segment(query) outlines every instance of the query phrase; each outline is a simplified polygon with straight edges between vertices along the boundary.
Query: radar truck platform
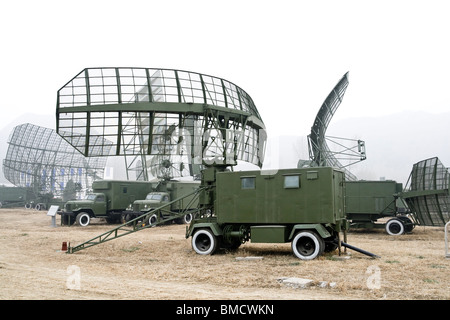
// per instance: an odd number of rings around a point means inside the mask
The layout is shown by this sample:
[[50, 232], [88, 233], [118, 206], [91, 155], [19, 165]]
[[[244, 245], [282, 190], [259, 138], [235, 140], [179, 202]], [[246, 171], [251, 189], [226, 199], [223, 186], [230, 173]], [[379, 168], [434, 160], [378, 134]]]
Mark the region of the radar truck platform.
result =
[[217, 172], [211, 169], [209, 173], [205, 170], [203, 179], [207, 182], [215, 183], [215, 187], [201, 199], [206, 210], [197, 215], [186, 230], [186, 238], [191, 237], [192, 247], [195, 252], [203, 255], [212, 254], [219, 248], [236, 248], [247, 241], [258, 243], [282, 243], [291, 242], [292, 251], [296, 257], [305, 260], [313, 259], [325, 252], [335, 250], [340, 243], [339, 232], [348, 229], [344, 205], [344, 172], [328, 167], [319, 167], [311, 169], [283, 169], [272, 171]]

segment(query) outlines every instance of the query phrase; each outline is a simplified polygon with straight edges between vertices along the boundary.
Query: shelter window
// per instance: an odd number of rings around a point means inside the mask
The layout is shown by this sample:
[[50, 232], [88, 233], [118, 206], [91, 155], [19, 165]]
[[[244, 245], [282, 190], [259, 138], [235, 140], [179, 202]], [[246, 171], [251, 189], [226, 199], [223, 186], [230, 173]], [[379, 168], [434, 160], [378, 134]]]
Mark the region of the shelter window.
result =
[[256, 177], [241, 177], [241, 188], [244, 189], [255, 189], [255, 181]]
[[319, 176], [318, 171], [307, 171], [307, 179], [310, 180], [315, 180], [319, 178]]
[[298, 175], [287, 175], [289, 176], [284, 176], [284, 187], [285, 189], [292, 188], [300, 188], [300, 176]]

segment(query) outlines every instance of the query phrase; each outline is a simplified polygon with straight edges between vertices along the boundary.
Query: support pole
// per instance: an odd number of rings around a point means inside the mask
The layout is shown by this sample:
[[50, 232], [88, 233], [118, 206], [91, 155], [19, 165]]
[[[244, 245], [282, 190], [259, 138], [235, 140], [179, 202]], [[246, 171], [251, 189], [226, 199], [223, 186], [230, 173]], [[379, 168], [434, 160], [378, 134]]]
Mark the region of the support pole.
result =
[[448, 228], [450, 225], [450, 221], [448, 221], [445, 226], [445, 256], [446, 258], [450, 258], [450, 255], [448, 241]]
[[353, 246], [341, 241], [341, 245], [345, 247], [363, 254], [374, 258], [379, 258], [381, 257], [377, 255], [364, 250]]

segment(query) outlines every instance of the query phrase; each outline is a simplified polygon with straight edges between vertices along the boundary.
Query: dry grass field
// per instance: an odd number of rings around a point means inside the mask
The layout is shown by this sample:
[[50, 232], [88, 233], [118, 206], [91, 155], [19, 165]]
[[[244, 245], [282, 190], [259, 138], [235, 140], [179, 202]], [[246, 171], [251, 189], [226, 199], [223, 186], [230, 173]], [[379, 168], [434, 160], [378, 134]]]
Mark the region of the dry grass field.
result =
[[[384, 230], [366, 231], [353, 231], [348, 234], [348, 243], [381, 256], [375, 259], [348, 249], [349, 259], [336, 259], [336, 251], [312, 261], [302, 261], [294, 257], [289, 244], [258, 244], [246, 243], [235, 252], [223, 252], [210, 256], [200, 256], [193, 251], [189, 239], [185, 239], [185, 225], [170, 225], [148, 229], [72, 254], [61, 252], [62, 242], [67, 241], [75, 245], [90, 239], [112, 228], [100, 219], [94, 219], [92, 225], [85, 227], [60, 225], [60, 215], [56, 219], [56, 227], [52, 227], [50, 218], [45, 212], [21, 209], [0, 209], [0, 299], [5, 300], [150, 300], [206, 300], [211, 299], [246, 300], [379, 300], [446, 300], [450, 299], [450, 259], [445, 258], [444, 228], [416, 227], [411, 234], [396, 237], [385, 235]], [[323, 287], [313, 285], [307, 288], [293, 288], [282, 284], [277, 280], [283, 277], [293, 277], [310, 279], [316, 282], [325, 281], [336, 285]], [[241, 260], [236, 257], [262, 257], [258, 259]]]

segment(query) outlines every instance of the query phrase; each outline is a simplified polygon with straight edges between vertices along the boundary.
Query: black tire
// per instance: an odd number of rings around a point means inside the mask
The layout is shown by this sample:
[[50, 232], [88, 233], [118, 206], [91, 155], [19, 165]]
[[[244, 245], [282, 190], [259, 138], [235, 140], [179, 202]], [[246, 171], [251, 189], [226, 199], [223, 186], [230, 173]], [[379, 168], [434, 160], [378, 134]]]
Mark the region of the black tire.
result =
[[91, 218], [89, 214], [85, 212], [81, 212], [76, 216], [76, 220], [77, 224], [83, 227], [88, 226], [90, 222], [90, 218]]
[[298, 258], [304, 260], [310, 260], [314, 259], [323, 253], [325, 247], [324, 240], [314, 231], [305, 230], [297, 233], [294, 238], [291, 245], [294, 255]]
[[184, 215], [182, 219], [183, 223], [186, 224], [190, 224], [191, 220], [192, 222], [193, 216], [191, 213], [187, 213], [189, 214]]
[[396, 218], [392, 218], [394, 219], [390, 219], [386, 224], [385, 228], [386, 232], [390, 235], [401, 235], [405, 233], [405, 228], [404, 224], [401, 219]]
[[69, 225], [73, 224], [73, 217], [71, 220], [71, 217], [67, 215], [63, 215], [65, 214], [61, 215], [61, 224], [64, 225], [71, 226]]
[[44, 210], [46, 210], [46, 205], [43, 203], [38, 203], [37, 205], [36, 203], [35, 210], [39, 211]]
[[331, 237], [324, 240], [325, 244], [324, 252], [332, 252], [339, 248], [339, 236], [337, 235], [335, 235]]
[[239, 239], [234, 239], [230, 242], [232, 243], [224, 241], [223, 237], [220, 237], [219, 240], [219, 247], [223, 249], [230, 250], [237, 250], [240, 246], [242, 244]]
[[410, 233], [415, 227], [415, 225], [411, 219], [405, 216], [399, 216], [398, 219], [400, 219], [403, 223], [405, 227], [405, 233]]
[[210, 229], [200, 229], [196, 230], [192, 238], [192, 247], [195, 252], [202, 255], [210, 255], [214, 253], [217, 247], [218, 241], [216, 237]]
[[121, 222], [121, 218], [120, 217], [112, 216], [108, 216], [110, 217], [106, 217], [105, 219], [108, 224], [114, 224], [120, 222]]
[[154, 214], [150, 216], [148, 220], [148, 222], [151, 226], [152, 225], [156, 223], [158, 219], [156, 214]]
[[122, 213], [120, 217], [120, 221], [123, 225], [124, 224], [128, 222], [133, 219], [132, 215], [128, 213]]

